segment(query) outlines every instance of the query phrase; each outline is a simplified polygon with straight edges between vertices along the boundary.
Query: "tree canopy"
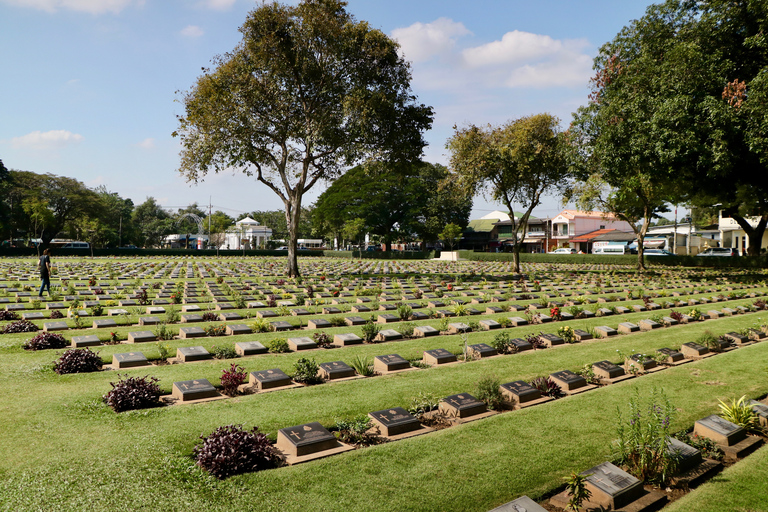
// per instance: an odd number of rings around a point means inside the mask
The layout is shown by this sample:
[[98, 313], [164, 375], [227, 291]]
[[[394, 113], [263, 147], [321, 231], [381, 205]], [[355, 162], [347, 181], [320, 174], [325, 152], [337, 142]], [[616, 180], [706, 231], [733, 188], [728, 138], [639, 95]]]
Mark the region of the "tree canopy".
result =
[[[579, 143], [581, 176], [607, 186], [607, 195], [600, 196], [629, 218], [643, 215], [647, 227], [651, 218], [663, 210], [665, 202], [687, 200], [698, 206], [720, 205], [726, 214], [731, 215], [749, 235], [752, 254], [759, 253], [764, 228], [768, 218], [768, 59], [768, 4], [762, 0], [710, 0], [703, 2], [671, 0], [649, 7], [645, 16], [626, 27], [610, 42], [603, 46], [595, 62], [596, 73], [589, 105], [579, 109], [572, 126], [573, 137]], [[746, 216], [759, 216], [760, 223], [755, 229], [747, 222]]]
[[361, 219], [364, 232], [378, 236], [386, 245], [386, 250], [391, 250], [391, 242], [419, 240], [426, 242], [435, 242], [446, 223], [453, 222], [466, 227], [472, 204], [472, 197], [459, 190], [452, 182], [441, 188], [448, 175], [447, 169], [443, 166], [420, 162], [409, 166], [400, 165], [397, 170], [380, 163], [357, 166], [335, 181], [316, 201], [314, 213], [314, 224], [318, 229], [337, 234], [342, 234], [346, 225], [348, 232], [354, 231], [347, 225], [351, 219]]
[[421, 133], [432, 125], [432, 108], [417, 103], [410, 90], [410, 72], [408, 64], [398, 55], [396, 43], [380, 31], [354, 19], [345, 9], [345, 3], [337, 0], [305, 0], [294, 6], [264, 4], [250, 13], [240, 30], [244, 38], [233, 51], [215, 59], [215, 69], [205, 71], [183, 98], [186, 114], [179, 117], [178, 135], [182, 145], [180, 172], [189, 180], [197, 182], [208, 173], [236, 170], [253, 176], [283, 200], [289, 237], [288, 276], [299, 276], [296, 248], [303, 195], [320, 180], [332, 180], [342, 174], [346, 168], [372, 156], [390, 162], [410, 161], [419, 156], [425, 143]]
[[455, 127], [455, 133], [446, 144], [451, 154], [450, 161], [453, 182], [471, 194], [482, 193], [494, 201], [503, 203], [511, 213], [515, 211], [513, 205], [518, 204], [526, 209], [519, 221], [511, 214], [513, 236], [514, 270], [520, 272], [519, 256], [524, 230], [533, 209], [539, 205], [544, 194], [565, 188], [570, 180], [566, 160], [566, 141], [558, 126], [560, 120], [549, 114], [538, 114], [517, 119], [500, 126], [489, 126], [482, 128], [472, 125], [460, 129]]

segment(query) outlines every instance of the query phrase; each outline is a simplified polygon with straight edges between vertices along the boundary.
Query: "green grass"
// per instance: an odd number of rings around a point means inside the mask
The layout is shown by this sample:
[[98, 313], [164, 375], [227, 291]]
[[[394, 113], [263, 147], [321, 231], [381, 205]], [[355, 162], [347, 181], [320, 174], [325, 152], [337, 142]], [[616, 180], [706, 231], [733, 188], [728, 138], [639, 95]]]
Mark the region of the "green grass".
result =
[[[496, 374], [503, 382], [534, 377], [604, 359], [616, 359], [616, 352], [646, 351], [695, 339], [705, 328], [721, 333], [754, 320], [754, 314], [674, 328], [451, 366], [250, 396], [197, 405], [183, 405], [116, 415], [98, 400], [117, 376], [114, 372], [61, 376], [38, 369], [53, 358], [53, 352], [25, 353], [15, 347], [0, 351], [0, 473], [0, 508], [12, 510], [227, 510], [234, 508], [253, 510], [487, 510], [525, 493], [536, 498], [558, 487], [569, 471], [580, 471], [609, 457], [614, 430], [616, 406], [624, 404], [635, 386], [643, 391], [662, 386], [680, 412], [674, 427], [687, 429], [696, 419], [717, 411], [717, 399], [741, 396], [758, 397], [768, 392], [768, 343], [762, 343], [648, 376], [523, 411], [512, 412], [424, 436], [341, 455], [303, 465], [216, 481], [195, 467], [190, 456], [198, 436], [230, 422], [258, 426], [273, 437], [279, 428], [314, 420], [330, 426], [339, 418], [350, 418], [381, 408], [404, 405], [421, 390], [443, 396], [472, 390], [475, 382], [485, 375]], [[428, 348], [458, 349], [460, 337], [452, 336], [310, 352], [319, 362], [390, 353], [414, 358]], [[173, 381], [203, 377], [218, 385], [219, 374], [232, 360], [128, 370], [120, 373], [157, 375], [168, 392]], [[290, 373], [294, 361], [307, 353], [260, 356], [236, 360], [250, 371], [278, 366]], [[495, 333], [472, 333], [470, 342], [488, 341]], [[100, 348], [111, 353], [128, 349], [125, 345]], [[620, 321], [618, 316], [600, 321], [614, 325]]]
[[768, 482], [768, 446], [764, 446], [747, 458], [728, 468], [718, 475], [665, 509], [669, 512], [719, 512], [723, 511], [746, 512], [762, 512], [768, 510], [768, 493], [766, 493], [766, 482]]

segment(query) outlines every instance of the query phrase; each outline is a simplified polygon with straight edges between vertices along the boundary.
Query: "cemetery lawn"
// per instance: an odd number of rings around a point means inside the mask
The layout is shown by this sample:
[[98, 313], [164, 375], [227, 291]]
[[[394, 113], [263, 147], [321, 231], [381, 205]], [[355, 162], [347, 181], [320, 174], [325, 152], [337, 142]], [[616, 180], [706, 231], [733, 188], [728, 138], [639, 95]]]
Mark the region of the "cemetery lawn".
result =
[[[741, 316], [450, 366], [209, 402], [116, 414], [99, 400], [117, 377], [116, 372], [58, 376], [45, 367], [56, 357], [54, 351], [24, 352], [18, 347], [29, 335], [4, 335], [0, 356], [0, 510], [243, 510], [276, 511], [337, 510], [452, 510], [485, 511], [525, 494], [537, 499], [562, 487], [562, 477], [609, 459], [615, 432], [615, 413], [636, 390], [643, 396], [661, 387], [678, 411], [674, 429], [691, 428], [695, 420], [717, 412], [717, 400], [741, 397], [758, 398], [768, 394], [768, 341], [646, 376], [521, 411], [510, 412], [430, 434], [355, 451], [296, 466], [216, 480], [198, 468], [190, 456], [199, 436], [227, 424], [257, 425], [274, 439], [278, 429], [317, 420], [329, 428], [339, 419], [350, 419], [384, 407], [407, 406], [420, 391], [442, 396], [473, 391], [477, 380], [491, 374], [503, 382], [539, 376], [605, 359], [618, 362], [617, 353], [646, 352], [695, 340], [706, 328], [719, 333], [752, 324], [758, 315]], [[738, 503], [745, 510], [768, 510], [768, 494], [764, 490], [766, 448], [736, 465], [670, 510], [724, 510], [722, 503]], [[429, 348], [459, 349], [459, 335], [294, 354], [267, 355], [235, 360], [249, 371], [278, 367], [290, 374], [297, 358], [308, 356], [323, 362], [394, 353], [413, 359]], [[221, 373], [233, 360], [123, 370], [121, 374], [157, 376], [164, 391], [170, 393], [172, 382], [205, 377], [217, 386]], [[549, 325], [507, 330], [514, 337], [531, 331], [555, 332], [556, 326]], [[634, 314], [591, 320], [588, 325], [618, 324]], [[106, 360], [114, 353], [132, 350], [123, 345], [98, 347]], [[496, 333], [470, 333], [469, 343], [489, 342]], [[734, 485], [735, 475], [747, 476], [744, 485]], [[190, 345], [189, 340], [177, 340], [171, 346]], [[725, 492], [719, 509], [714, 496]], [[153, 343], [144, 352], [154, 354]]]
[[719, 512], [727, 510], [740, 511], [757, 511], [768, 510], [767, 484], [768, 480], [768, 446], [764, 446], [757, 451], [737, 464], [728, 468], [712, 479], [679, 500], [673, 503], [663, 510], [670, 512]]

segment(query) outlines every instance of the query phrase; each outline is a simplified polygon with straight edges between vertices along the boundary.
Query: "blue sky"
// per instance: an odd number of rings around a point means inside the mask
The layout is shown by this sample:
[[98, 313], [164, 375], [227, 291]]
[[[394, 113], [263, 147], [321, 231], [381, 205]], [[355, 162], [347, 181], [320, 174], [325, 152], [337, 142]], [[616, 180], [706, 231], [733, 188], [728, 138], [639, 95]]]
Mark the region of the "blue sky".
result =
[[[215, 55], [232, 50], [240, 39], [238, 29], [249, 11], [261, 3], [250, 0], [0, 0], [0, 157], [8, 168], [71, 176], [91, 187], [102, 185], [139, 205], [150, 195], [167, 208], [210, 203], [234, 217], [241, 212], [282, 208], [282, 204], [272, 192], [245, 175], [224, 174], [209, 176], [202, 184], [189, 186], [178, 173], [179, 142], [170, 135], [177, 127], [176, 116], [183, 113], [176, 91], [187, 91]], [[449, 161], [444, 146], [455, 125], [499, 123], [529, 114], [548, 112], [558, 116], [566, 127], [574, 110], [586, 101], [592, 61], [599, 48], [632, 20], [644, 15], [648, 0], [460, 0], [349, 0], [347, 11], [398, 40], [406, 59], [412, 62], [412, 89], [420, 101], [434, 107], [436, 116], [432, 130], [426, 134], [425, 160], [445, 164]], [[562, 209], [556, 198], [548, 198], [534, 214], [552, 216]], [[476, 197], [473, 218], [502, 207]], [[321, 182], [304, 201], [310, 203], [326, 187]]]

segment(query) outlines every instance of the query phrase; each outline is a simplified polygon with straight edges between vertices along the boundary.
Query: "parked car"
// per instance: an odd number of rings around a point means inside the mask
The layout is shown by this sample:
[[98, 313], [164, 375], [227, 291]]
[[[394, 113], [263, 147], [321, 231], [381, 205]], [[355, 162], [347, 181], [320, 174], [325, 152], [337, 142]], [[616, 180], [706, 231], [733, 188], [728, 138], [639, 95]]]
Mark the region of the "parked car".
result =
[[645, 249], [644, 251], [644, 255], [647, 256], [673, 256], [675, 255], [671, 252], [667, 250], [661, 249]]
[[277, 248], [274, 250], [279, 250], [281, 251], [288, 250], [288, 247], [286, 246], [282, 246]]
[[576, 249], [570, 248], [559, 248], [549, 252], [548, 254], [576, 254]]
[[719, 248], [710, 248], [696, 255], [708, 257], [706, 256], [724, 257], [739, 256], [738, 249], [732, 248]]

